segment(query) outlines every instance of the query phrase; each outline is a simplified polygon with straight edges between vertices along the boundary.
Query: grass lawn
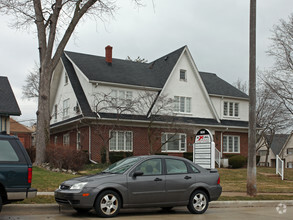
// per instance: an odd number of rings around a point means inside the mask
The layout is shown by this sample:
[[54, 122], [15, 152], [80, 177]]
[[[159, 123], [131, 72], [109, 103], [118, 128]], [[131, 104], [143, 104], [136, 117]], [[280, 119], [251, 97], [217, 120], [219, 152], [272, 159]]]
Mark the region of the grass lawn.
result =
[[[274, 193], [282, 192], [284, 193], [289, 192], [293, 193], [293, 169], [285, 169], [285, 180], [282, 181], [280, 177], [276, 177], [275, 172], [275, 168], [257, 167], [257, 188], [258, 192], [276, 192]], [[217, 170], [220, 172], [221, 182], [221, 186], [223, 187], [223, 191], [240, 192], [246, 192], [246, 185], [247, 169], [229, 169], [221, 168]]]
[[[43, 168], [35, 167], [33, 169], [33, 176], [32, 187], [37, 188], [39, 192], [51, 192], [55, 191], [63, 181], [76, 177], [83, 175], [93, 174], [99, 172], [105, 168], [105, 166], [97, 165], [91, 165], [86, 166], [84, 170], [80, 171], [78, 175], [67, 174], [65, 173], [60, 173], [49, 171]], [[293, 169], [285, 169], [285, 180], [282, 181], [280, 177], [275, 177], [275, 168], [257, 167], [257, 189], [259, 193], [280, 193], [278, 192], [287, 193], [293, 193]], [[223, 187], [223, 191], [236, 192], [246, 192], [246, 183], [247, 169], [230, 169], [220, 168], [218, 170], [220, 174], [221, 180], [221, 186]], [[221, 201], [240, 200], [293, 200], [293, 196], [287, 195], [259, 195], [253, 198], [245, 196], [221, 196], [219, 200]], [[38, 196], [32, 199], [27, 199], [19, 203], [33, 204], [38, 203], [55, 203], [53, 196]]]

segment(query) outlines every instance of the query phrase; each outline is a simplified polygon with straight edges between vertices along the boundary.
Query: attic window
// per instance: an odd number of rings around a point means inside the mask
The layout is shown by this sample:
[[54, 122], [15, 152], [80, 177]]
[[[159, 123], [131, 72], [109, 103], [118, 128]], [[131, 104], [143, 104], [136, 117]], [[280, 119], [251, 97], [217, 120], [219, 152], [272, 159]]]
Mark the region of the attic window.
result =
[[66, 72], [65, 75], [65, 85], [68, 84], [68, 76]]
[[186, 76], [186, 70], [180, 69], [180, 81], [187, 81]]

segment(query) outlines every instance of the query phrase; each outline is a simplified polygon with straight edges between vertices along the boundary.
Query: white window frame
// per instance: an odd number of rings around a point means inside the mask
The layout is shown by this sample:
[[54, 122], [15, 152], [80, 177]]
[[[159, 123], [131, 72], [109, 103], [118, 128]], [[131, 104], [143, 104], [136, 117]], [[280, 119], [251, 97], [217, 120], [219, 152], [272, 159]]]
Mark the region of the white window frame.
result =
[[[240, 136], [230, 135], [223, 135], [223, 140], [222, 145], [223, 153], [240, 153]], [[236, 137], [238, 140], [238, 147], [237, 145], [238, 151], [235, 151], [235, 141]], [[230, 144], [230, 140], [232, 140], [232, 151], [230, 145]], [[225, 146], [225, 137], [226, 139], [226, 145], [228, 146]]]
[[68, 75], [65, 71], [64, 81], [64, 85], [67, 85], [69, 80]]
[[[180, 69], [179, 76], [180, 81], [182, 81], [186, 82], [187, 80], [186, 70], [182, 69]], [[184, 78], [180, 77], [183, 76], [184, 76]]]
[[118, 106], [130, 104], [133, 99], [133, 92], [128, 90], [122, 90], [112, 89], [110, 94], [112, 98], [112, 102], [113, 102], [115, 106]]
[[67, 133], [63, 135], [63, 146], [69, 146], [70, 144], [70, 137], [69, 133]]
[[287, 148], [287, 155], [292, 155], [293, 153], [293, 148]]
[[78, 131], [76, 137], [77, 138], [76, 142], [76, 146], [77, 150], [81, 150], [81, 133], [82, 132]]
[[54, 136], [54, 144], [56, 147], [58, 140], [58, 136]]
[[54, 116], [55, 122], [58, 118], [58, 106], [56, 103], [54, 106]]
[[63, 102], [63, 118], [65, 118], [69, 117], [69, 113], [70, 103], [70, 99], [68, 98], [69, 99], [65, 99]]
[[[161, 134], [161, 142], [162, 146], [161, 148], [161, 152], [186, 152], [187, 150], [187, 135], [184, 133], [171, 133], [165, 132]], [[170, 150], [168, 149], [168, 145], [171, 141], [166, 142], [166, 135], [170, 135], [174, 136], [179, 135], [178, 139], [177, 139], [179, 144], [178, 149], [179, 150]], [[184, 139], [184, 142], [182, 142], [182, 139]], [[166, 143], [164, 144], [165, 141]]]
[[240, 110], [239, 106], [240, 106], [239, 102], [225, 101], [223, 103], [223, 116], [226, 117], [230, 117], [239, 118], [239, 110]]
[[191, 97], [178, 96], [174, 96], [174, 113], [182, 113], [191, 114], [191, 108], [192, 104], [191, 104], [192, 102]]
[[[109, 151], [112, 152], [132, 152], [133, 150], [133, 132], [131, 131], [126, 131], [116, 130], [112, 130], [114, 131], [109, 131], [109, 138], [110, 136], [109, 145]], [[121, 142], [121, 136], [118, 135], [123, 135], [123, 141], [122, 139], [123, 145], [122, 147], [119, 143], [119, 139]], [[129, 137], [126, 136], [129, 135], [130, 135], [130, 145], [127, 145], [127, 141]], [[111, 133], [113, 133], [113, 135], [111, 138]]]

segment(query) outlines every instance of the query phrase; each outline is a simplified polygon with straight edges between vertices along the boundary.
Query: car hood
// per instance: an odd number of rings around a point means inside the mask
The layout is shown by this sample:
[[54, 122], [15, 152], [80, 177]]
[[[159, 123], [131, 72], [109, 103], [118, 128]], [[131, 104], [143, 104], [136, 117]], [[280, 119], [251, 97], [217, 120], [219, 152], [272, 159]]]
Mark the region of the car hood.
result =
[[121, 175], [121, 174], [102, 173], [98, 173], [98, 174], [83, 176], [79, 177], [64, 181], [61, 185], [71, 186], [71, 185], [81, 182], [88, 182], [97, 181], [102, 179], [109, 178], [114, 176]]

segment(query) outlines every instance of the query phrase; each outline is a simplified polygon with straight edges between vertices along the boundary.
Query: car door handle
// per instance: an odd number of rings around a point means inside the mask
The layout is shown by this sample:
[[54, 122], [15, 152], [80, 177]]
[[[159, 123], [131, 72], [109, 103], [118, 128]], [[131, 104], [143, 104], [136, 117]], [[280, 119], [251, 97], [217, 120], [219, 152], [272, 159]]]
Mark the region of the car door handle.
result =
[[158, 178], [154, 179], [154, 181], [162, 181], [162, 179], [161, 178]]
[[193, 178], [189, 176], [186, 176], [183, 178], [187, 180]]

